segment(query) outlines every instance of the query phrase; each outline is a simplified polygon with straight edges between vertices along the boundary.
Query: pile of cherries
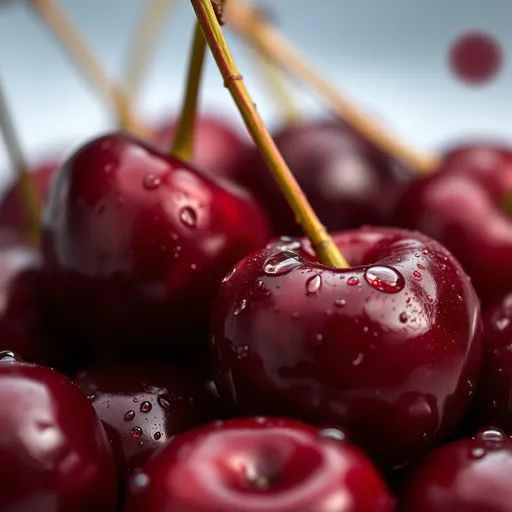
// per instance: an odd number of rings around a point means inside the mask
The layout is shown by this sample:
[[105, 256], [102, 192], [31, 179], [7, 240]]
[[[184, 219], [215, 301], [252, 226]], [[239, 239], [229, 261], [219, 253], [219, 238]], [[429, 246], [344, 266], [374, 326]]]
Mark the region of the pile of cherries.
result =
[[257, 149], [222, 121], [205, 117], [198, 119], [194, 158], [188, 163], [168, 154], [175, 121], [165, 123], [144, 140], [119, 131], [87, 141], [61, 164], [46, 162], [32, 174], [43, 205], [40, 245], [30, 244], [23, 202], [16, 182], [5, 194], [0, 207], [0, 487], [0, 511], [124, 512], [512, 512], [512, 309], [512, 149], [502, 143], [474, 142], [451, 148], [427, 177], [421, 177], [371, 144], [343, 120], [305, 120], [276, 131], [273, 138], [309, 200], [351, 267], [339, 269], [320, 264], [311, 243], [304, 237]]

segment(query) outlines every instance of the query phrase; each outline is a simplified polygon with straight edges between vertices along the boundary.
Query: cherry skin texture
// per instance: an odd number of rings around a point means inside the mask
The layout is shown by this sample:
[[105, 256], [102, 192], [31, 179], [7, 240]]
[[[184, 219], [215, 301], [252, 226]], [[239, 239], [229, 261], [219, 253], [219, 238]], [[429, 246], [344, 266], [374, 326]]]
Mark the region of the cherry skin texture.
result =
[[512, 440], [499, 430], [492, 428], [481, 429], [475, 437], [462, 439], [445, 445], [428, 454], [413, 470], [404, 484], [404, 492], [401, 510], [406, 512], [509, 512], [512, 501], [512, 488], [510, 484], [510, 476], [512, 469]]
[[[19, 191], [19, 180], [9, 186], [0, 204], [0, 228], [9, 228], [24, 233], [28, 233], [28, 225], [25, 211]], [[41, 204], [44, 202], [52, 178], [60, 165], [55, 161], [49, 161], [30, 171], [30, 175], [35, 187], [38, 198]]]
[[[329, 231], [356, 228], [364, 224], [379, 225], [389, 225], [398, 198], [407, 184], [413, 180], [413, 173], [390, 159], [357, 134], [347, 125], [338, 121], [307, 122], [289, 126], [278, 132], [274, 138], [277, 145], [312, 206]], [[276, 235], [303, 235], [293, 215], [256, 148], [250, 148], [241, 156], [232, 174], [234, 179], [248, 188], [266, 208]]]
[[98, 415], [103, 422], [113, 448], [120, 474], [120, 480], [124, 481], [133, 470], [140, 467], [153, 452], [167, 442], [175, 435], [183, 431], [222, 417], [223, 413], [219, 397], [207, 389], [207, 376], [190, 366], [149, 363], [134, 363], [119, 365], [104, 365], [96, 366], [80, 373], [75, 380], [82, 391], [90, 400]]
[[222, 278], [235, 262], [250, 252], [263, 246], [267, 239], [267, 225], [263, 214], [249, 194], [233, 185], [224, 186], [181, 161], [157, 150], [152, 146], [123, 133], [115, 133], [95, 139], [78, 150], [60, 169], [53, 183], [43, 217], [43, 251], [46, 267], [52, 279], [49, 287], [57, 310], [66, 311], [89, 336], [99, 350], [117, 352], [116, 356], [141, 356], [147, 347], [151, 353], [178, 347], [198, 347], [205, 341], [211, 304]]
[[394, 510], [393, 500], [376, 470], [361, 452], [347, 442], [325, 438], [315, 428], [290, 420], [258, 418], [247, 418], [220, 422], [193, 430], [178, 436], [150, 459], [140, 474], [134, 476], [125, 512], [165, 512], [169, 511], [192, 512], [343, 512], [390, 512]]
[[483, 317], [484, 333], [484, 361], [479, 382], [478, 391], [472, 416], [480, 425], [491, 424], [503, 429], [508, 435], [512, 434], [512, 294], [508, 294], [487, 309]]
[[105, 432], [91, 405], [78, 388], [62, 375], [46, 367], [3, 360], [0, 364], [0, 441], [2, 496], [0, 512], [66, 512], [115, 511], [116, 501], [116, 486], [114, 462]]
[[216, 358], [218, 391], [247, 414], [279, 414], [318, 424], [340, 425], [352, 440], [384, 466], [395, 467], [409, 463], [451, 432], [462, 418], [470, 404], [481, 358], [481, 320], [478, 300], [468, 278], [453, 256], [436, 242], [418, 233], [386, 228], [368, 228], [334, 234], [335, 242], [353, 268], [333, 269], [319, 264], [309, 244], [301, 239], [277, 240], [237, 265], [233, 274], [223, 283], [214, 307], [211, 344]]
[[[245, 148], [246, 144], [236, 131], [225, 122], [212, 116], [200, 116], [196, 121], [194, 150], [191, 163], [199, 169], [203, 169], [216, 176], [228, 179], [232, 179], [231, 173], [232, 165], [239, 155]], [[174, 119], [169, 119], [159, 125], [151, 138], [155, 144], [164, 151], [169, 152], [178, 122]]]
[[512, 192], [512, 150], [504, 145], [488, 143], [462, 145], [449, 151], [445, 156], [439, 169], [427, 177], [412, 184], [403, 197], [396, 216], [396, 222], [402, 226], [417, 229], [436, 239], [446, 246], [459, 260], [469, 275], [480, 298], [485, 303], [493, 302], [512, 289], [512, 203], [510, 199]]

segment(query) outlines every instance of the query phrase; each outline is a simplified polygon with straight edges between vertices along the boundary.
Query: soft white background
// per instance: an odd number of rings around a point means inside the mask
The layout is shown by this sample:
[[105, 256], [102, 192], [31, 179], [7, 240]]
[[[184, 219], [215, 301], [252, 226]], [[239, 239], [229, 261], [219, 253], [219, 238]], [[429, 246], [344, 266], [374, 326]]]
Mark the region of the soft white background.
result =
[[[427, 148], [443, 145], [455, 138], [476, 135], [512, 138], [512, 32], [512, 0], [273, 0], [269, 2], [284, 32], [341, 87], [378, 114], [390, 128], [412, 144]], [[108, 110], [74, 71], [64, 54], [23, 0], [14, 0], [0, 8], [0, 69], [24, 147], [32, 163], [60, 148], [67, 148], [85, 138], [112, 126]], [[193, 18], [192, 8], [186, 0], [177, 0], [181, 3], [170, 20], [151, 67], [140, 100], [140, 112], [148, 119], [160, 117], [175, 108], [181, 97]], [[143, 6], [143, 0], [61, 0], [63, 6], [80, 26], [105, 65], [114, 74], [120, 77], [131, 31]], [[483, 88], [468, 88], [453, 78], [446, 64], [448, 47], [455, 36], [466, 30], [475, 28], [492, 32], [504, 47], [506, 62], [498, 80]], [[265, 90], [251, 57], [234, 35], [229, 40], [247, 84], [264, 118], [271, 124], [279, 121], [278, 110]], [[209, 62], [202, 106], [238, 121], [237, 113], [213, 63]], [[323, 110], [315, 96], [298, 89], [298, 98], [306, 115]], [[4, 183], [9, 174], [5, 151], [0, 144], [0, 183]]]

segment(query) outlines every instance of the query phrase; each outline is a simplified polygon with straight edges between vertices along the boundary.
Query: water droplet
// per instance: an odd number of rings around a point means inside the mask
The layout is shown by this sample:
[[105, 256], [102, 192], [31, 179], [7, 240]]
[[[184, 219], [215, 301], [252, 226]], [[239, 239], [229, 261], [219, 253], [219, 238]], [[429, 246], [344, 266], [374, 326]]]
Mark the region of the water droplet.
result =
[[477, 85], [481, 85], [489, 82], [496, 77], [502, 67], [503, 61], [503, 54], [502, 47], [498, 40], [492, 35], [481, 31], [471, 31], [459, 35], [451, 45], [449, 51], [449, 61], [450, 67], [455, 76], [461, 81], [468, 84]]
[[334, 305], [339, 308], [341, 308], [345, 307], [346, 303], [347, 303], [345, 299], [338, 299], [334, 301]]
[[424, 255], [428, 255], [429, 253], [430, 252], [426, 249], [422, 251]]
[[321, 276], [317, 274], [317, 275], [314, 276], [309, 278], [306, 283], [306, 288], [307, 294], [317, 294], [320, 289], [322, 284], [322, 280]]
[[387, 293], [396, 293], [402, 290], [405, 286], [405, 280], [401, 274], [396, 270], [392, 268], [383, 266], [372, 266], [366, 270], [365, 275], [366, 280], [371, 286], [380, 291]]
[[0, 351], [0, 362], [23, 362], [23, 359], [19, 355], [12, 351], [6, 350], [2, 350], [4, 351]]
[[313, 341], [315, 345], [320, 345], [323, 340], [323, 336], [321, 333], [317, 333], [313, 335]]
[[347, 284], [351, 286], [355, 286], [355, 285], [359, 284], [359, 278], [353, 276], [348, 279]]
[[408, 316], [406, 312], [401, 312], [399, 316], [399, 319], [401, 323], [406, 323], [408, 319]]
[[288, 273], [294, 269], [299, 267], [305, 262], [297, 254], [286, 251], [275, 253], [266, 260], [263, 267], [264, 272], [268, 275], [277, 276], [283, 275]]
[[244, 311], [247, 305], [247, 301], [248, 300], [244, 299], [235, 307], [233, 315], [237, 316]]
[[292, 237], [282, 236], [276, 244], [275, 242], [275, 247], [283, 251], [292, 251], [301, 248], [301, 243], [299, 240], [291, 238]]
[[325, 438], [338, 441], [342, 441], [346, 439], [346, 437], [344, 433], [340, 430], [335, 428], [324, 428], [318, 432], [318, 436]]
[[134, 403], [137, 403], [138, 402], [138, 398], [136, 397], [134, 397], [133, 400]]
[[138, 446], [142, 448], [144, 445], [144, 441], [140, 441], [138, 444]]
[[433, 297], [429, 295], [427, 295], [426, 299], [428, 303], [433, 303], [434, 301]]
[[136, 426], [131, 429], [131, 436], [135, 438], [140, 438], [142, 435], [142, 430], [140, 427]]
[[461, 295], [457, 295], [457, 299], [459, 302], [463, 302], [464, 300], [462, 296]]
[[131, 411], [126, 412], [124, 416], [124, 420], [127, 421], [131, 421], [133, 420], [135, 416], [135, 412], [133, 410], [129, 410]]
[[502, 445], [505, 441], [506, 437], [505, 433], [498, 429], [494, 428], [484, 428], [477, 433], [476, 439], [490, 446], [498, 447]]
[[160, 186], [161, 182], [161, 178], [153, 173], [149, 173], [144, 177], [143, 182], [143, 186], [148, 190], [154, 190], [156, 189]]
[[415, 270], [414, 272], [413, 270], [413, 274], [412, 272], [414, 278], [418, 280], [421, 280], [422, 277], [420, 272]]
[[497, 330], [502, 331], [506, 329], [510, 324], [510, 319], [507, 317], [496, 319], [494, 323]]
[[132, 485], [138, 488], [142, 488], [147, 487], [150, 481], [150, 478], [144, 473], [139, 473], [134, 476], [132, 481]]
[[145, 401], [141, 403], [140, 407], [140, 411], [144, 413], [146, 413], [150, 412], [152, 408], [152, 404], [148, 401]]
[[421, 270], [424, 270], [425, 268], [425, 266], [419, 263], [417, 263], [417, 267]]
[[[227, 283], [233, 276], [236, 272], [236, 267], [235, 267], [223, 278], [222, 283], [223, 284]], [[261, 282], [260, 280], [259, 282]]]
[[364, 354], [363, 353], [359, 353], [356, 358], [352, 361], [352, 365], [354, 366], [358, 366], [362, 362], [364, 358]]
[[480, 459], [484, 457], [485, 455], [485, 449], [481, 447], [474, 447], [470, 452], [470, 457], [474, 459]]
[[159, 396], [157, 400], [159, 405], [163, 408], [167, 410], [170, 406], [170, 402], [164, 397], [163, 396]]
[[156, 441], [160, 440], [162, 436], [161, 432], [155, 432], [154, 436], [153, 436]]
[[181, 209], [180, 214], [180, 219], [184, 225], [189, 228], [193, 229], [197, 227], [197, 214], [193, 208], [187, 206]]

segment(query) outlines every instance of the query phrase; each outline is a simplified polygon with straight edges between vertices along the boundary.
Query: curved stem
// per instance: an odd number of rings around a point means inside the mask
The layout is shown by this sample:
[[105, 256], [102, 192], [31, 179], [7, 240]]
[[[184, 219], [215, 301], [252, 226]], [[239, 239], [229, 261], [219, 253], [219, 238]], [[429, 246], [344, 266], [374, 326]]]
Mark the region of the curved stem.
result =
[[0, 82], [0, 129], [9, 158], [18, 178], [18, 190], [28, 226], [30, 238], [32, 242], [37, 243], [39, 239], [39, 226], [40, 204], [38, 193], [33, 180], [28, 171], [28, 166], [21, 149], [12, 118], [5, 95], [3, 86]]
[[226, 16], [231, 26], [260, 51], [290, 73], [300, 79], [318, 92], [336, 113], [350, 124], [359, 132], [383, 151], [403, 162], [420, 174], [427, 174], [437, 167], [439, 161], [436, 156], [421, 154], [400, 141], [367, 115], [355, 102], [339, 92], [310, 62], [289, 43], [279, 31], [255, 14], [252, 9], [245, 4], [244, 0], [233, 0], [227, 4]]
[[230, 92], [243, 118], [248, 130], [261, 153], [287, 201], [294, 213], [298, 222], [311, 242], [321, 263], [332, 267], [345, 268], [349, 265], [316, 215], [276, 146], [257, 111], [240, 75], [225, 40], [210, 0], [191, 0], [195, 12], [204, 34], [224, 80], [225, 85]]
[[75, 25], [61, 9], [58, 3], [54, 0], [30, 0], [31, 5], [35, 11], [47, 25], [69, 55], [81, 74], [85, 76], [87, 81], [93, 85], [106, 99], [117, 116], [120, 126], [128, 131], [142, 135], [147, 132], [140, 121], [136, 119], [132, 112], [130, 99], [125, 89], [118, 84], [112, 81], [94, 55]]
[[207, 44], [200, 26], [196, 23], [194, 31], [193, 40], [186, 83], [185, 95], [175, 135], [171, 147], [171, 154], [186, 161], [190, 160], [193, 154], [195, 129], [197, 113], [197, 105]]
[[130, 41], [130, 44], [125, 64], [124, 81], [127, 93], [133, 102], [138, 96], [141, 88], [142, 82], [147, 70], [149, 62], [157, 42], [162, 33], [169, 16], [176, 4], [176, 0], [146, 0], [146, 4], [140, 20], [135, 29]]

